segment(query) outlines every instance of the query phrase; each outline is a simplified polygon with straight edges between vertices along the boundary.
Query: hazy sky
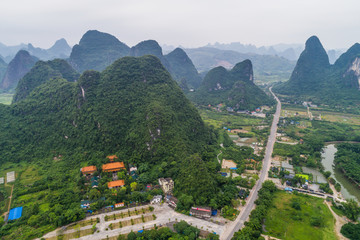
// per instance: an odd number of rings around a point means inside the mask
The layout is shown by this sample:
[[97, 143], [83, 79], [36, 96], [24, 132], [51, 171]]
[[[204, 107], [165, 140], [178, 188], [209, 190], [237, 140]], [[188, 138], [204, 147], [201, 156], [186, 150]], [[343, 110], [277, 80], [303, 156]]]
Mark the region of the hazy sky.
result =
[[58, 38], [64, 38], [72, 45], [78, 43], [81, 37], [87, 30], [94, 29], [112, 34], [121, 41], [131, 46], [143, 40], [152, 39], [156, 40], [161, 44], [189, 47], [195, 47], [217, 42], [227, 43], [234, 42], [250, 43], [259, 46], [280, 43], [303, 43], [312, 35], [318, 35], [325, 48], [347, 48], [356, 42], [360, 42], [360, 0], [354, 0], [187, 0], [21, 0], [0, 0], [0, 42], [9, 45], [32, 42], [37, 47], [49, 48]]

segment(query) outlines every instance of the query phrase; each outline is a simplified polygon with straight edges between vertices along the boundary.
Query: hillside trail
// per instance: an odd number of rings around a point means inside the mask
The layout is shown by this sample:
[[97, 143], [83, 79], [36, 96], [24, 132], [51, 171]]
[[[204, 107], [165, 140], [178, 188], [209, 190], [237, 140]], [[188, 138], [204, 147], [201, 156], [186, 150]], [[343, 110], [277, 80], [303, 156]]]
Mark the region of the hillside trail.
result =
[[6, 216], [6, 214], [8, 214], [10, 210], [12, 198], [13, 191], [14, 185], [12, 185], [11, 194], [9, 198], [10, 200], [8, 205], [8, 209], [7, 212], [3, 213], [2, 216]]
[[336, 214], [332, 209], [330, 203], [326, 201], [324, 201], [325, 203], [328, 207], [335, 219], [335, 231], [336, 235], [339, 240], [348, 240], [348, 238], [344, 237], [341, 233], [340, 231], [342, 226], [347, 223], [349, 222], [345, 217], [341, 217]]

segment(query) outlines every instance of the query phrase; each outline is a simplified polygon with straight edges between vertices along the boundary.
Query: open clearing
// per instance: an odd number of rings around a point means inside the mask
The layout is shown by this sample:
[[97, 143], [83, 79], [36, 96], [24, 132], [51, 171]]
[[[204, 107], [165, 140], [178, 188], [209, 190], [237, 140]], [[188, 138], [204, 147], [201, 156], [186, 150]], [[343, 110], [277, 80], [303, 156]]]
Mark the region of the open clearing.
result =
[[[265, 234], [282, 239], [287, 240], [285, 239], [291, 240], [295, 239], [308, 240], [318, 239], [329, 240], [333, 240], [337, 239], [335, 235], [334, 226], [334, 218], [328, 207], [324, 204], [323, 199], [301, 194], [298, 195], [287, 193], [283, 191], [278, 191], [274, 200], [274, 206], [271, 208], [266, 217], [265, 226], [267, 232]], [[292, 207], [293, 202], [299, 203], [301, 209], [297, 210]], [[315, 221], [320, 222], [319, 226], [313, 226]]]

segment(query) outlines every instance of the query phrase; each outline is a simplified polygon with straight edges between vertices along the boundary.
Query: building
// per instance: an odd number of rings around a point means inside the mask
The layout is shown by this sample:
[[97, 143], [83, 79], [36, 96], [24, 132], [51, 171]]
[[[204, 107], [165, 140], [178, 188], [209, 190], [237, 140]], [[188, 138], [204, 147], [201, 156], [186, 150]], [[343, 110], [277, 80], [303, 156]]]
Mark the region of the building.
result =
[[82, 168], [81, 167], [81, 171], [83, 175], [93, 175], [97, 170], [96, 166], [87, 166]]
[[122, 187], [126, 185], [125, 184], [124, 180], [118, 180], [114, 181], [108, 182], [108, 187], [109, 189]]
[[190, 210], [190, 215], [193, 216], [201, 218], [210, 218], [212, 214], [211, 208], [209, 207], [192, 207]]
[[110, 161], [111, 162], [112, 162], [117, 159], [119, 158], [115, 155], [109, 155], [111, 156], [107, 156], [107, 157]]
[[103, 165], [102, 168], [103, 172], [117, 172], [121, 170], [126, 169], [124, 163], [122, 162], [111, 162], [113, 163], [108, 163]]
[[154, 196], [150, 203], [153, 204], [157, 204], [161, 203], [162, 199], [162, 195], [158, 195]]
[[98, 177], [97, 176], [93, 176], [91, 179], [91, 187], [93, 188], [97, 188], [98, 186]]
[[125, 202], [120, 202], [122, 203], [117, 203], [115, 204], [115, 208], [120, 208], [125, 206], [124, 203]]
[[177, 205], [178, 199], [171, 195], [167, 195], [166, 197], [166, 201], [170, 207], [171, 207], [175, 209]]
[[80, 205], [82, 209], [85, 209], [90, 208], [90, 205], [92, 202], [88, 200], [82, 200], [81, 203], [81, 205]]
[[174, 183], [172, 179], [170, 178], [161, 178], [158, 180], [161, 187], [164, 193], [164, 194], [168, 195], [166, 194], [171, 194], [173, 190], [174, 186]]

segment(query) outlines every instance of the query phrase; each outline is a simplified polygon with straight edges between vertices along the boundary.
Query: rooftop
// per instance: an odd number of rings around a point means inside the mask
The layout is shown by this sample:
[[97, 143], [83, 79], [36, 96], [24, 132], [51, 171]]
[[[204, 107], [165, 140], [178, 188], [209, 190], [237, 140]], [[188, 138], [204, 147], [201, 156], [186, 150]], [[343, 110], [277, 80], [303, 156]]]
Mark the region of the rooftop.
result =
[[111, 162], [113, 163], [108, 163], [103, 165], [102, 168], [104, 172], [120, 171], [118, 170], [122, 169], [125, 169], [125, 166], [123, 162]]
[[108, 188], [120, 187], [125, 185], [125, 184], [124, 180], [118, 180], [114, 181], [108, 182]]
[[106, 157], [108, 158], [108, 159], [113, 161], [114, 160], [119, 158], [115, 155], [110, 155]]
[[83, 167], [81, 170], [82, 173], [91, 173], [97, 171], [97, 170], [96, 166], [85, 166], [87, 167]]
[[23, 215], [22, 214], [23, 207], [16, 207], [18, 208], [14, 208], [10, 210], [8, 220], [11, 221], [9, 220], [14, 220], [19, 218]]

